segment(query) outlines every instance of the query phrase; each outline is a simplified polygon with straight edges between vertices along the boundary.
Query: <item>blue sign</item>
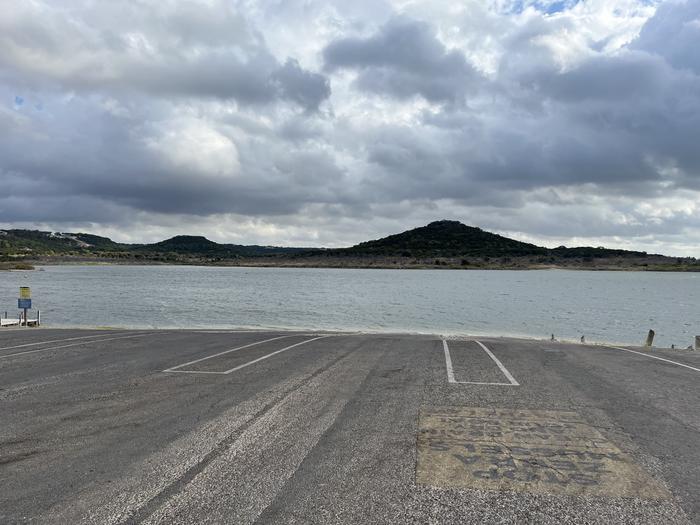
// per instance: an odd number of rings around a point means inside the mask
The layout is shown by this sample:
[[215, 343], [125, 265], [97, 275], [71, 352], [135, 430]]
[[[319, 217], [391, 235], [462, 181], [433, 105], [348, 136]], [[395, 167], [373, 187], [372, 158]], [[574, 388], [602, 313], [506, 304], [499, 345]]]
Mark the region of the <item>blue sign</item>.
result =
[[18, 299], [18, 308], [21, 309], [31, 309], [32, 307], [32, 300], [30, 299]]

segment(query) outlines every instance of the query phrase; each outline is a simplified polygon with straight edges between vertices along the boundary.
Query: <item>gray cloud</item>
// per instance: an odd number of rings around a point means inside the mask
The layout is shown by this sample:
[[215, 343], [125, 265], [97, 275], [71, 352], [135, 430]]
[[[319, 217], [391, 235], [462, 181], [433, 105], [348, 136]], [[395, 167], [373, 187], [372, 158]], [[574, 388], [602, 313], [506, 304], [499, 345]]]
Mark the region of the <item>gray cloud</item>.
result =
[[37, 2], [17, 4], [0, 19], [0, 223], [51, 226], [64, 231], [75, 225], [137, 241], [139, 231], [156, 237], [167, 233], [201, 233], [222, 240], [336, 245], [352, 243], [447, 216], [543, 242], [565, 242], [567, 236], [644, 249], [646, 244], [699, 255], [693, 239], [700, 239], [700, 77], [697, 60], [700, 29], [698, 1], [663, 3], [636, 35], [619, 32], [631, 22], [593, 27], [590, 14], [566, 10], [554, 17], [533, 11], [505, 13], [480, 4], [467, 10], [472, 18], [462, 21], [446, 2], [396, 14], [388, 4], [313, 1], [281, 8], [264, 2], [173, 2], [117, 4], [110, 2]]
[[459, 102], [474, 88], [479, 76], [460, 51], [447, 49], [436, 37], [433, 29], [427, 23], [408, 19], [399, 18], [390, 21], [375, 34], [366, 38], [352, 37], [339, 39], [329, 44], [323, 51], [326, 70], [351, 69], [358, 71], [357, 86], [364, 90], [381, 94], [388, 94], [401, 98], [419, 95], [433, 102]]
[[236, 100], [245, 104], [265, 104], [280, 99], [291, 101], [313, 111], [330, 95], [327, 78], [302, 68], [297, 60], [289, 58], [282, 64], [268, 50], [262, 37], [250, 28], [244, 17], [224, 2], [218, 1], [208, 5], [189, 2], [119, 6], [98, 2], [81, 10], [82, 18], [75, 17], [70, 9], [48, 4], [15, 6], [0, 24], [0, 43], [4, 51], [0, 56], [0, 65], [6, 69], [6, 81], [28, 88], [54, 86], [64, 89], [98, 92], [144, 92], [156, 96], [214, 97]]
[[286, 63], [275, 71], [272, 76], [273, 80], [278, 83], [281, 95], [285, 98], [295, 102], [308, 109], [318, 109], [319, 105], [325, 100], [330, 97], [331, 92], [329, 82], [323, 75], [307, 71], [301, 68], [298, 61], [293, 59], [288, 59]]
[[643, 50], [661, 56], [672, 66], [681, 69], [686, 68], [700, 75], [700, 54], [697, 50], [700, 46], [700, 3], [694, 0], [675, 0], [660, 5], [656, 14], [644, 26], [637, 40], [632, 44], [633, 48]]

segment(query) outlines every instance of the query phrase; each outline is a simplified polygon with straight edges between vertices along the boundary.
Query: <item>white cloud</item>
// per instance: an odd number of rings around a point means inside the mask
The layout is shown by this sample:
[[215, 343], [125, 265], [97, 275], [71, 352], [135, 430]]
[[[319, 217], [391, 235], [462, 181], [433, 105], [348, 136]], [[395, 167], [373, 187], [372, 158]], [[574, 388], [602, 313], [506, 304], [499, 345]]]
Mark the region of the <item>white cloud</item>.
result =
[[547, 244], [605, 244], [696, 256], [700, 227], [700, 152], [696, 144], [700, 129], [699, 1], [595, 0], [576, 2], [521, 1], [311, 0], [282, 2], [271, 0], [127, 2], [64, 0], [0, 1], [0, 181], [7, 190], [0, 198], [0, 220], [6, 224], [50, 226], [58, 230], [85, 229], [127, 240], [153, 240], [175, 233], [199, 233], [223, 241], [339, 246], [445, 218], [460, 220]]
[[215, 129], [208, 123], [199, 119], [187, 118], [164, 121], [159, 125], [156, 136], [150, 136], [145, 139], [146, 147], [157, 154], [165, 164], [169, 165], [174, 171], [185, 173], [193, 177], [234, 177], [240, 174], [240, 165], [237, 148], [229, 138]]

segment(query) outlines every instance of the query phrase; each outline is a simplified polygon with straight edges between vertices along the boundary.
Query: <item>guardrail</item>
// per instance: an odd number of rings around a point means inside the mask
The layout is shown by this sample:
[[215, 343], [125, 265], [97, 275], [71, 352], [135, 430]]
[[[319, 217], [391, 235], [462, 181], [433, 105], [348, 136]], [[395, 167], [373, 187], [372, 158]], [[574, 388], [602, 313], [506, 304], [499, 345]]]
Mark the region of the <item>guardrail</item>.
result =
[[8, 311], [4, 312], [4, 317], [0, 319], [0, 327], [23, 326], [40, 326], [41, 322], [41, 315], [40, 310], [37, 310], [37, 316], [35, 319], [27, 318], [25, 320], [21, 312], [17, 318], [8, 318]]

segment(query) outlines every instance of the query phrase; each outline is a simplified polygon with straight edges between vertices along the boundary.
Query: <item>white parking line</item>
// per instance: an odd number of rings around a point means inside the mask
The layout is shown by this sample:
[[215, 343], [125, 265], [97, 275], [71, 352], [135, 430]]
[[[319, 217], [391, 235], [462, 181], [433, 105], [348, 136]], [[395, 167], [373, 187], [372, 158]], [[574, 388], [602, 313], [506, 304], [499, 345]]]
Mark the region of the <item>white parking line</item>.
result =
[[512, 375], [501, 362], [483, 343], [479, 341], [475, 341], [491, 358], [496, 364], [509, 381], [511, 385], [516, 386], [520, 386], [519, 384]]
[[[325, 335], [306, 340], [286, 347], [240, 365], [228, 370], [219, 372], [215, 371], [203, 371], [181, 370], [176, 369], [186, 365], [180, 365], [177, 367], [173, 367], [163, 371], [165, 372], [199, 374], [211, 374], [226, 375], [249, 366], [296, 347], [321, 339], [334, 336], [330, 335]], [[209, 356], [209, 357], [189, 363], [187, 364], [192, 364], [214, 356]], [[239, 348], [231, 350], [232, 351], [246, 347], [239, 347]], [[259, 344], [267, 341], [263, 341], [254, 344]], [[283, 337], [273, 338], [276, 339], [280, 339]], [[283, 336], [287, 338], [292, 336]], [[253, 345], [245, 345], [249, 347]]]
[[453, 367], [451, 358], [448, 346], [446, 340], [443, 339], [443, 345], [445, 357], [446, 365], [447, 372], [448, 382], [452, 383], [456, 383], [454, 375]]
[[681, 363], [667, 359], [641, 352], [621, 347], [611, 346], [607, 346], [605, 347], [620, 350], [644, 356], [650, 358], [666, 362], [698, 372], [700, 372], [700, 369]]
[[1, 359], [48, 351], [56, 350], [71, 347], [90, 344], [91, 343], [102, 343], [102, 342], [139, 337], [144, 337], [153, 335], [157, 335], [154, 333], [143, 333], [139, 334], [136, 334], [125, 336], [85, 341], [58, 346], [26, 351], [5, 355], [1, 355], [0, 358]]
[[330, 335], [324, 335], [326, 336], [321, 336], [294, 344], [261, 357], [226, 371], [225, 374], [229, 374], [233, 372], [241, 369], [278, 354], [307, 343], [329, 337], [333, 337]]
[[[239, 333], [256, 333], [260, 330], [251, 329], [239, 330], [228, 330], [224, 329], [218, 330], [193, 330], [187, 329], [186, 332], [189, 333], [207, 333], [216, 334]], [[280, 333], [280, 330], [276, 331]], [[270, 332], [275, 332], [273, 331], [267, 331]]]
[[443, 343], [448, 381], [449, 383], [458, 384], [488, 385], [499, 386], [521, 386], [501, 362], [484, 344], [479, 341], [474, 340], [487, 354], [495, 363], [508, 380], [508, 383], [496, 382], [485, 382], [459, 381], [455, 380], [454, 372], [450, 353], [447, 341], [443, 338]]
[[46, 341], [42, 341], [22, 344], [6, 347], [0, 348], [0, 351], [5, 350], [20, 348], [45, 344], [58, 343], [67, 341], [80, 340], [90, 338], [99, 338], [112, 336], [116, 332], [112, 332], [107, 334], [97, 334], [86, 336], [67, 338]]
[[164, 372], [173, 372], [178, 371], [177, 369], [181, 368], [223, 355], [247, 348], [280, 339], [290, 337], [293, 335], [284, 335], [255, 342], [248, 344], [224, 351], [211, 355], [198, 359], [181, 364], [164, 370]]

